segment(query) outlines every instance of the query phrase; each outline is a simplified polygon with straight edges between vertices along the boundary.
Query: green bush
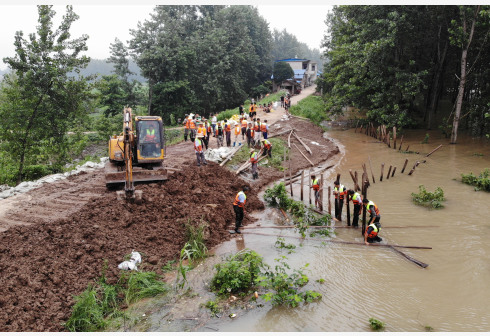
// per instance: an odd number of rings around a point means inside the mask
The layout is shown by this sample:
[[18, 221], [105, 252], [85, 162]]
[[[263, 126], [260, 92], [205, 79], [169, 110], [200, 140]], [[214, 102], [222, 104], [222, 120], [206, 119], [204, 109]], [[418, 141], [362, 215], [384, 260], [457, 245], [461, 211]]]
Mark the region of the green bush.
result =
[[47, 175], [63, 172], [61, 171], [63, 170], [55, 166], [38, 164], [39, 165], [30, 165], [25, 167], [24, 170], [23, 176], [23, 180], [35, 180]]
[[461, 174], [462, 178], [462, 182], [471, 185], [475, 186], [475, 191], [483, 190], [489, 192], [490, 192], [490, 169], [486, 168], [485, 170], [480, 173], [478, 177], [474, 176], [472, 172], [469, 174]]
[[166, 128], [164, 132], [165, 144], [166, 146], [170, 146], [181, 142], [184, 141], [183, 134], [184, 136], [184, 129], [180, 128], [176, 128], [174, 129], [170, 128]]
[[216, 271], [217, 271], [211, 282], [211, 289], [221, 296], [225, 296], [231, 293], [248, 292], [256, 285], [256, 280], [261, 268], [264, 266], [262, 257], [252, 250], [245, 249], [232, 256], [227, 258], [226, 262], [215, 265]]
[[279, 184], [275, 184], [272, 188], [268, 188], [264, 193], [264, 199], [268, 205], [274, 207], [278, 206], [280, 208], [285, 209], [289, 209], [292, 200], [288, 196], [284, 183], [280, 182]]
[[439, 187], [437, 187], [434, 193], [428, 192], [423, 185], [419, 185], [419, 194], [412, 193], [412, 199], [414, 203], [424, 206], [436, 209], [444, 207], [441, 202], [445, 200], [443, 190]]

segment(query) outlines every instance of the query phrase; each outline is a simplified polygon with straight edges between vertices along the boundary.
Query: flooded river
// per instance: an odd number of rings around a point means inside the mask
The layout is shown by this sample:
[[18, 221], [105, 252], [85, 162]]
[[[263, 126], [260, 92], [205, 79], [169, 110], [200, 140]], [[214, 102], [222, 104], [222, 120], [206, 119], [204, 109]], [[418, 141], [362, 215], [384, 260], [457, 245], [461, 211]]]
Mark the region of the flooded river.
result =
[[[368, 188], [368, 198], [374, 201], [380, 209], [382, 218], [381, 223], [386, 226], [406, 226], [406, 228], [382, 228], [380, 234], [386, 243], [403, 245], [430, 246], [432, 250], [400, 249], [409, 255], [430, 265], [426, 269], [420, 268], [388, 248], [333, 244], [324, 245], [316, 241], [304, 241], [301, 247], [298, 239], [286, 238], [286, 242], [297, 245], [295, 253], [288, 254], [273, 247], [276, 238], [249, 234], [244, 234], [243, 240], [227, 242], [217, 249], [217, 253], [231, 252], [245, 247], [255, 250], [263, 256], [271, 266], [279, 255], [287, 255], [290, 266], [298, 268], [308, 263], [310, 282], [306, 288], [318, 291], [324, 296], [321, 301], [293, 309], [265, 306], [241, 314], [237, 320], [222, 319], [206, 324], [220, 331], [328, 331], [337, 332], [348, 331], [361, 332], [370, 330], [368, 321], [371, 316], [386, 323], [386, 331], [405, 332], [425, 331], [427, 326], [437, 331], [490, 331], [490, 315], [488, 311], [490, 299], [490, 194], [482, 191], [476, 193], [473, 187], [461, 183], [461, 173], [472, 172], [477, 175], [485, 168], [490, 168], [490, 147], [487, 141], [460, 136], [458, 145], [451, 145], [436, 132], [430, 132], [429, 144], [421, 144], [426, 132], [409, 130], [405, 135], [403, 149], [410, 144], [410, 150], [421, 154], [403, 154], [363, 134], [355, 133], [353, 129], [345, 131], [328, 131], [325, 135], [338, 141], [343, 153], [337, 157], [337, 165], [325, 173], [326, 182], [332, 186], [337, 173], [341, 173], [341, 182], [349, 188], [354, 187], [348, 170], [362, 172], [361, 164], [366, 163], [370, 175], [368, 156], [370, 156], [376, 181]], [[418, 185], [424, 185], [431, 193], [437, 187], [443, 188], [446, 199], [444, 209], [432, 210], [416, 205], [411, 201], [411, 192], [418, 192]], [[337, 239], [362, 242], [361, 232], [353, 229], [336, 229]], [[262, 218], [261, 225], [277, 224], [281, 216], [271, 208]], [[250, 229], [246, 232], [254, 232], [294, 235], [292, 229]], [[412, 176], [407, 175], [416, 160], [428, 160], [418, 166]], [[395, 175], [386, 180], [389, 164], [397, 167]], [[425, 155], [442, 143], [442, 148], [426, 159]], [[384, 180], [379, 182], [381, 163], [385, 163]], [[400, 174], [405, 158], [410, 159], [405, 173]], [[299, 194], [299, 185], [295, 185], [295, 199]], [[323, 284], [313, 281], [321, 278], [326, 280]]]
[[[366, 163], [371, 182], [368, 192], [368, 199], [372, 200], [380, 207], [382, 227], [380, 233], [384, 243], [415, 246], [429, 246], [433, 249], [417, 249], [399, 248], [406, 254], [430, 265], [423, 269], [388, 248], [360, 245], [347, 245], [286, 238], [284, 242], [296, 244], [295, 252], [291, 254], [274, 248], [277, 237], [251, 234], [254, 232], [279, 235], [300, 236], [290, 228], [245, 228], [242, 237], [223, 243], [213, 251], [214, 256], [193, 270], [192, 290], [199, 296], [201, 302], [214, 299], [214, 295], [205, 289], [213, 273], [213, 264], [225, 255], [247, 248], [257, 251], [269, 265], [275, 266], [275, 259], [284, 254], [291, 268], [299, 268], [309, 263], [307, 273], [311, 281], [303, 288], [320, 292], [324, 297], [319, 301], [295, 308], [274, 307], [260, 299], [248, 309], [232, 308], [237, 317], [233, 320], [226, 315], [208, 320], [209, 311], [201, 307], [199, 318], [194, 318], [200, 303], [191, 297], [182, 300], [170, 310], [156, 306], [165, 306], [166, 302], [154, 303], [151, 315], [136, 331], [164, 331], [287, 332], [365, 332], [370, 331], [368, 320], [372, 317], [385, 323], [387, 332], [420, 332], [429, 329], [440, 332], [490, 332], [489, 304], [490, 300], [490, 192], [474, 192], [474, 187], [461, 183], [461, 173], [472, 172], [477, 175], [486, 168], [490, 168], [490, 147], [487, 140], [474, 139], [460, 135], [458, 145], [451, 145], [435, 131], [430, 133], [428, 144], [422, 144], [426, 131], [406, 131], [403, 149], [408, 145], [420, 154], [403, 154], [363, 134], [356, 133], [351, 129], [326, 131], [325, 135], [338, 143], [342, 153], [323, 165], [336, 165], [325, 172], [325, 189], [332, 185], [337, 174], [341, 174], [341, 182], [348, 188], [354, 187], [348, 169], [362, 174], [362, 164]], [[418, 185], [424, 185], [429, 192], [441, 187], [447, 200], [443, 209], [432, 210], [413, 204], [410, 193], [418, 193]], [[270, 208], [256, 215], [260, 220], [252, 225], [284, 225], [284, 218], [278, 210]], [[359, 230], [337, 228], [333, 239], [364, 242]], [[390, 165], [397, 166], [395, 175], [386, 180], [386, 174]], [[407, 174], [417, 160], [426, 162], [419, 165], [411, 177]], [[368, 157], [371, 158], [376, 183], [372, 182]], [[426, 159], [425, 155], [440, 144], [444, 146]], [[295, 200], [299, 198], [299, 182], [294, 185]], [[382, 162], [385, 166], [383, 182], [379, 181]], [[409, 162], [404, 174], [400, 173], [407, 157]], [[346, 209], [344, 205], [343, 222], [335, 225], [345, 225]], [[327, 196], [325, 192], [323, 209], [327, 209]], [[325, 279], [324, 283], [315, 282], [319, 279]]]

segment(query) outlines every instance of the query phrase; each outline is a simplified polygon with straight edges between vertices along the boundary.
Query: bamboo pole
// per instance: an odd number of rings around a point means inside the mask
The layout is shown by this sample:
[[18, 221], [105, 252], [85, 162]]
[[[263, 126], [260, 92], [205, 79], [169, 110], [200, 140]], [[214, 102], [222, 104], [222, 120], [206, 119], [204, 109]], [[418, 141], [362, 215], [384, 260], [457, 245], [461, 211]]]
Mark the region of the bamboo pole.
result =
[[405, 161], [404, 165], [401, 172], [403, 174], [408, 162], [408, 157]]
[[375, 178], [373, 172], [371, 160], [369, 155], [368, 157], [370, 168], [370, 169], [372, 176], [373, 183], [375, 183]]
[[403, 142], [404, 135], [402, 135], [401, 138], [399, 148], [398, 150], [402, 150], [401, 149]]
[[309, 162], [312, 167], [314, 166], [313, 162], [309, 159], [307, 157], [299, 148], [294, 142], [293, 144], [295, 147], [305, 159]]
[[300, 200], [303, 201], [303, 197], [304, 181], [304, 171], [302, 171], [301, 176], [301, 185]]
[[439, 149], [442, 148], [443, 145], [442, 144], [440, 145], [436, 148], [426, 155], [427, 158], [429, 156]]
[[383, 179], [384, 164], [383, 162], [381, 165], [381, 172], [380, 181], [384, 180]]
[[387, 179], [389, 179], [392, 168], [392, 165], [390, 165], [386, 178]]
[[386, 247], [412, 248], [413, 249], [432, 249], [432, 247], [418, 246], [407, 246], [403, 245], [387, 244], [372, 243], [369, 245], [364, 244], [366, 243], [357, 242], [353, 242], [338, 240], [328, 240], [313, 238], [304, 238], [300, 236], [279, 235], [273, 234], [262, 233], [254, 232], [243, 232], [247, 234], [257, 235], [270, 236], [286, 238], [294, 238], [298, 239], [316, 241], [336, 243], [354, 245], [375, 246]]

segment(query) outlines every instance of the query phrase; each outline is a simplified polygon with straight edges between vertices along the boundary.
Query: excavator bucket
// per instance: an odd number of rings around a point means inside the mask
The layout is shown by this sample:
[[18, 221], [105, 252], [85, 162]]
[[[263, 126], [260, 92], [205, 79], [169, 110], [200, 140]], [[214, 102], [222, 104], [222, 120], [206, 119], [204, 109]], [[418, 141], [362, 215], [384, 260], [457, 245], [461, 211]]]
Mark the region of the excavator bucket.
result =
[[[132, 175], [134, 184], [148, 183], [152, 183], [167, 180], [168, 176], [167, 170], [161, 165], [152, 166], [151, 169], [146, 169], [142, 167], [133, 167]], [[126, 175], [123, 167], [113, 163], [108, 162], [105, 167], [105, 172], [106, 186], [109, 188], [113, 187], [114, 188], [125, 185], [126, 179]]]

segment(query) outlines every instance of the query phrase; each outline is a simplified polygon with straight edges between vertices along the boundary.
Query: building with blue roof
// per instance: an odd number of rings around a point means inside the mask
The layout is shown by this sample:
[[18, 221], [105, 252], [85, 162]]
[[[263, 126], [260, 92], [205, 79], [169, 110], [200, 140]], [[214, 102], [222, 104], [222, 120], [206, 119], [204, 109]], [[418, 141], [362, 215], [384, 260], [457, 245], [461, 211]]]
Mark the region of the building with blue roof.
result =
[[273, 84], [273, 91], [276, 91], [280, 89], [285, 89], [289, 90], [291, 94], [293, 94], [308, 86], [312, 85], [319, 75], [318, 66], [316, 62], [313, 62], [307, 59], [291, 58], [278, 60], [274, 62], [285, 62], [290, 65], [294, 72], [294, 77], [289, 79], [285, 81], [279, 85]]

